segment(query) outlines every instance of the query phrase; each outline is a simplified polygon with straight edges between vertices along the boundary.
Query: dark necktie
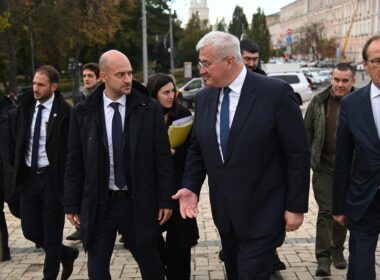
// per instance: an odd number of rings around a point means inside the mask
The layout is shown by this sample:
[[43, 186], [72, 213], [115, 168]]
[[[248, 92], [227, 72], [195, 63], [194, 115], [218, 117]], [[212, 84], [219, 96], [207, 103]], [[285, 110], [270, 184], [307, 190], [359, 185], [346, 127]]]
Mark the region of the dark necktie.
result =
[[225, 160], [227, 151], [228, 140], [229, 136], [229, 111], [230, 103], [229, 94], [232, 90], [228, 87], [227, 87], [223, 89], [224, 95], [221, 106], [220, 117], [220, 142], [222, 150], [224, 160]]
[[42, 112], [42, 111], [45, 107], [41, 104], [38, 105], [38, 110], [35, 122], [34, 129], [33, 139], [32, 146], [31, 165], [31, 169], [33, 170], [37, 170], [38, 166], [39, 148], [39, 143], [41, 126]]
[[109, 105], [114, 109], [114, 113], [112, 121], [112, 138], [113, 150], [114, 172], [115, 184], [118, 188], [122, 188], [126, 186], [125, 171], [123, 167], [123, 139], [122, 122], [121, 115], [118, 108], [120, 103], [113, 102]]

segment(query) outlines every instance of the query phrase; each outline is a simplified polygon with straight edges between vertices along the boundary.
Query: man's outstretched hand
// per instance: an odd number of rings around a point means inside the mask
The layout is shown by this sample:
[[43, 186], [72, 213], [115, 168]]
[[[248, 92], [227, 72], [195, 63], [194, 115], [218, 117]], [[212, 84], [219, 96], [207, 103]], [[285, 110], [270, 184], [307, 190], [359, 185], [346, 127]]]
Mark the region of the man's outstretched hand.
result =
[[183, 219], [190, 218], [195, 218], [198, 214], [199, 212], [197, 207], [198, 201], [198, 197], [195, 193], [185, 188], [181, 188], [176, 194], [172, 196], [172, 199], [177, 200], [179, 200], [180, 208], [180, 212]]

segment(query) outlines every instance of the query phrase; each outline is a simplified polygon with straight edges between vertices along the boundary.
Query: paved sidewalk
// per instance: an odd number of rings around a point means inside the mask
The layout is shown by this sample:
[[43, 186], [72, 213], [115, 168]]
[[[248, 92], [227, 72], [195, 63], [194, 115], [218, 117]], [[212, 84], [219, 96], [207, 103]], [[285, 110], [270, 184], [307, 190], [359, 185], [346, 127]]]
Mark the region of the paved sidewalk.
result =
[[[305, 217], [305, 221], [302, 227], [296, 232], [288, 234], [284, 244], [279, 250], [280, 257], [286, 264], [287, 270], [273, 275], [272, 279], [298, 279], [302, 280], [315, 279], [331, 279], [336, 280], [345, 279], [346, 270], [337, 270], [332, 267], [332, 277], [318, 278], [313, 277], [316, 267], [316, 261], [314, 256], [315, 226], [317, 211], [316, 203], [311, 192], [310, 196], [309, 211]], [[207, 182], [206, 181], [201, 194], [200, 207], [201, 211], [198, 220], [200, 235], [199, 243], [192, 251], [192, 280], [210, 280], [225, 279], [224, 265], [219, 261], [218, 256], [220, 245], [218, 234], [212, 220], [211, 211], [209, 203]], [[41, 249], [36, 249], [32, 243], [24, 239], [21, 230], [19, 220], [10, 215], [7, 208], [6, 213], [10, 236], [10, 242], [12, 261], [0, 263], [0, 279], [13, 280], [19, 279], [23, 280], [42, 279], [43, 253]], [[141, 279], [138, 268], [129, 251], [125, 250], [120, 243], [117, 242], [111, 262], [111, 269], [112, 279]], [[80, 243], [70, 242], [65, 242], [65, 244], [78, 247], [81, 251], [79, 257], [76, 261], [74, 270], [71, 279], [87, 279], [86, 257]], [[73, 231], [73, 227], [66, 222], [64, 237]], [[378, 250], [377, 269], [379, 271], [380, 259], [380, 250]]]

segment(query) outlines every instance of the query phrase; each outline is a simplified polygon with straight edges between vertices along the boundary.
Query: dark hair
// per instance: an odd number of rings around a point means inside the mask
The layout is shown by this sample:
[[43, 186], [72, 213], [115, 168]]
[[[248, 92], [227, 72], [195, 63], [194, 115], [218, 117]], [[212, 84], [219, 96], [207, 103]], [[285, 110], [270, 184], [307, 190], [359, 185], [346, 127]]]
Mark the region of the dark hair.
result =
[[379, 40], [380, 40], [380, 35], [377, 35], [373, 36], [367, 40], [363, 48], [362, 53], [362, 57], [364, 61], [367, 61], [368, 59], [368, 53], [367, 53], [369, 45], [373, 42]]
[[[161, 73], [156, 73], [149, 77], [147, 84], [147, 88], [149, 95], [153, 98], [157, 100], [157, 96], [159, 91], [161, 88], [169, 83], [173, 83], [174, 87], [174, 90], [176, 90], [175, 84], [173, 78], [167, 74]], [[172, 108], [171, 108], [166, 112], [168, 112], [170, 117], [174, 118], [178, 117], [178, 108], [182, 106], [177, 101], [177, 99], [175, 95], [173, 102]], [[164, 113], [165, 113], [165, 109], [163, 108]]]
[[341, 71], [351, 71], [353, 78], [355, 78], [356, 70], [351, 64], [347, 63], [340, 63], [334, 68]]
[[84, 65], [82, 69], [82, 74], [85, 69], [86, 71], [86, 69], [91, 71], [94, 72], [97, 79], [99, 78], [99, 74], [100, 70], [99, 69], [99, 65], [96, 63], [88, 63]]
[[241, 54], [244, 50], [245, 51], [252, 53], [259, 53], [260, 51], [258, 45], [254, 42], [250, 40], [243, 40], [240, 42], [240, 46]]
[[175, 84], [171, 76], [168, 75], [163, 73], [156, 73], [149, 77], [147, 84], [147, 89], [149, 94], [152, 98], [157, 99], [157, 97], [158, 93], [161, 88], [169, 83], [173, 83], [173, 84], [175, 88]]
[[59, 74], [58, 72], [53, 66], [49, 65], [45, 65], [41, 66], [34, 72], [39, 73], [46, 75], [51, 83], [59, 83]]

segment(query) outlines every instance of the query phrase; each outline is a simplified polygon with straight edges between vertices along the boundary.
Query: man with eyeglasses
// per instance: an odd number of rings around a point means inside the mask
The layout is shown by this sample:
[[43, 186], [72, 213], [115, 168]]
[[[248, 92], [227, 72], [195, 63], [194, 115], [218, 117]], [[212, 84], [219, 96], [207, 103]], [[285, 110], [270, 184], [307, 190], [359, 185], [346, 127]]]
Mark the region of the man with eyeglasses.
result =
[[372, 79], [368, 85], [343, 98], [341, 108], [337, 137], [337, 145], [333, 189], [333, 217], [340, 225], [347, 225], [350, 232], [349, 245], [349, 258], [347, 279], [376, 279], [375, 264], [375, 253], [380, 231], [380, 144], [379, 138], [380, 134], [380, 34], [370, 38], [364, 45], [362, 53], [364, 67]]
[[[256, 73], [266, 76], [266, 73], [259, 67], [260, 61], [259, 53], [259, 49], [258, 45], [254, 42], [250, 40], [241, 40], [240, 43], [240, 50], [244, 65], [250, 70]], [[285, 263], [280, 260], [277, 250], [275, 251], [273, 262], [273, 272], [286, 269]], [[223, 250], [220, 250], [219, 255], [220, 260], [224, 261]]]
[[331, 84], [328, 88], [315, 96], [309, 104], [305, 116], [305, 126], [307, 131], [311, 155], [311, 165], [313, 172], [313, 176], [312, 183], [314, 192], [314, 196], [319, 208], [316, 226], [316, 235], [315, 252], [318, 264], [316, 271], [316, 276], [330, 276], [331, 272], [330, 267], [332, 262], [336, 269], [345, 269], [347, 265], [343, 252], [347, 229], [346, 225], [341, 225], [334, 221], [332, 214], [332, 189], [334, 166], [336, 147], [336, 132], [338, 124], [341, 100], [345, 96], [354, 90], [355, 78], [355, 68], [347, 63], [340, 63], [335, 68], [332, 75]]
[[249, 40], [242, 40], [240, 43], [241, 57], [242, 55], [244, 65], [250, 70], [256, 73], [267, 76], [266, 75], [266, 73], [259, 67], [260, 63], [259, 49], [258, 45], [254, 42]]
[[187, 156], [182, 188], [172, 197], [180, 200], [180, 211], [183, 218], [195, 218], [198, 213], [198, 196], [207, 173], [211, 205], [214, 221], [220, 235], [224, 254], [224, 262], [228, 279], [270, 279], [273, 256], [277, 247], [283, 243], [286, 231], [293, 231], [299, 228], [303, 220], [303, 213], [307, 212], [308, 204], [310, 161], [305, 129], [303, 124], [302, 115], [291, 87], [284, 82], [247, 71], [240, 53], [239, 40], [233, 35], [218, 31], [212, 31], [204, 36], [197, 44], [200, 63], [200, 74], [206, 86], [197, 95], [197, 102], [192, 139]]

